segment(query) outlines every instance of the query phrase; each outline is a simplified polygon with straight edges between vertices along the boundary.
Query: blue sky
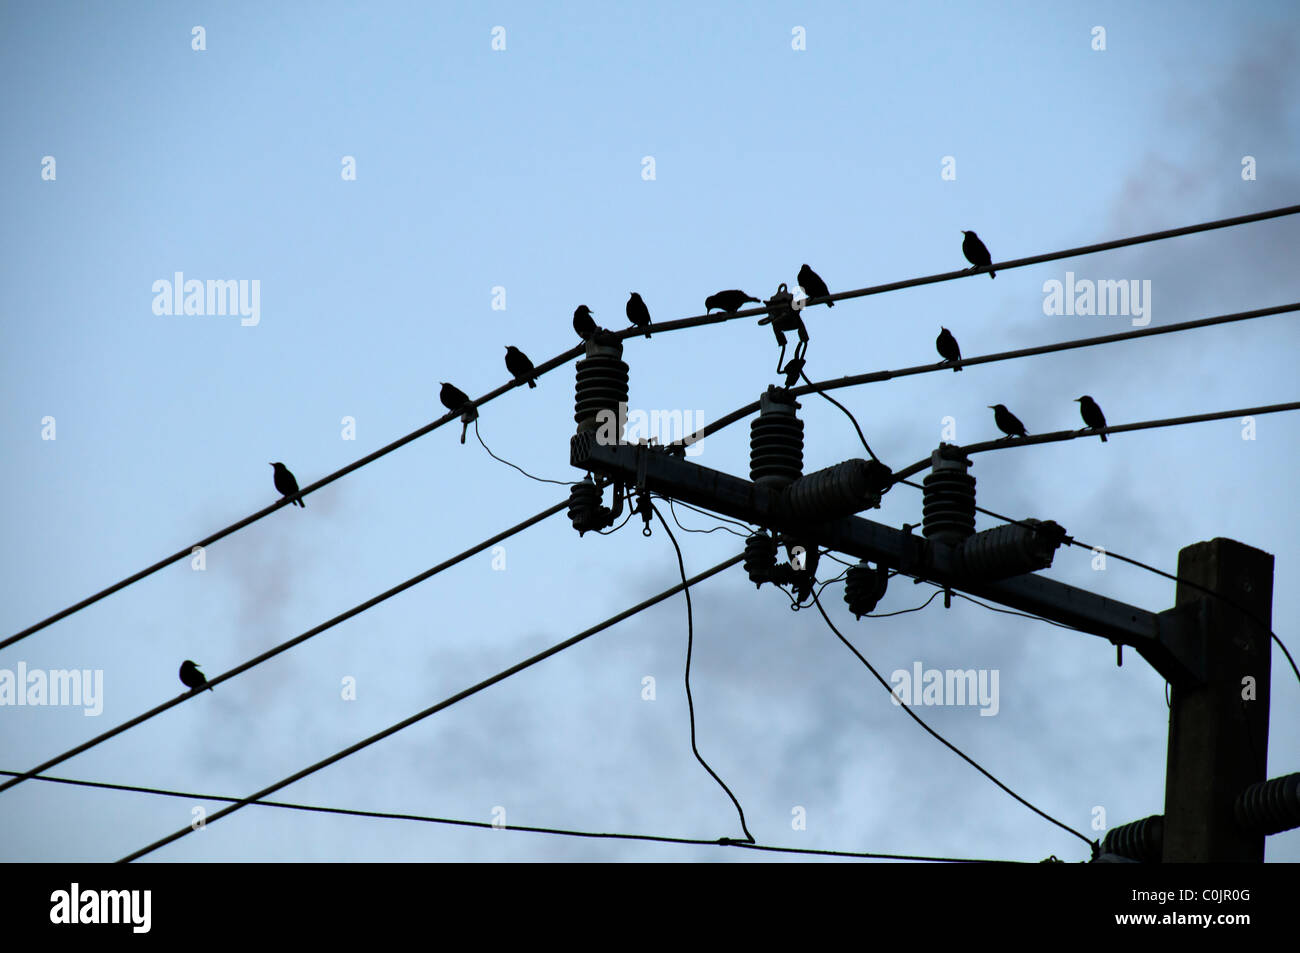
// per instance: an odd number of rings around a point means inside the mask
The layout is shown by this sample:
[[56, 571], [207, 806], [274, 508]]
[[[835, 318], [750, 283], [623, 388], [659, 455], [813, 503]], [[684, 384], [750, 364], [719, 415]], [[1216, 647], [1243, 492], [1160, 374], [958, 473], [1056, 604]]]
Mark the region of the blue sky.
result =
[[[999, 260], [1297, 202], [1300, 22], [1293, 4], [759, 4], [658, 5], [6, 4], [0, 12], [3, 307], [0, 628], [7, 635], [275, 500], [268, 461], [283, 460], [304, 485], [440, 415], [440, 380], [479, 396], [504, 382], [503, 345], [517, 344], [538, 363], [576, 344], [569, 317], [579, 302], [619, 329], [628, 292], [639, 290], [657, 321], [699, 314], [705, 295], [732, 286], [766, 297], [808, 261], [835, 291], [964, 267], [959, 229], [976, 229]], [[104, 714], [36, 707], [0, 709], [0, 769], [23, 770], [176, 694], [182, 658], [215, 675], [562, 499], [565, 488], [529, 481], [445, 427], [210, 547], [202, 573], [181, 562], [0, 653], [0, 667], [103, 669]], [[55, 769], [57, 775], [242, 796], [674, 584], [677, 561], [661, 528], [579, 538], [561, 515], [506, 542], [504, 571], [486, 553]], [[1009, 799], [909, 721], [811, 611], [795, 613], [771, 586], [756, 592], [738, 567], [696, 591], [693, 684], [700, 749], [739, 797], [757, 839], [786, 846], [1035, 860], [1084, 858], [1085, 846]], [[508, 823], [700, 837], [740, 836], [731, 803], [691, 756], [684, 692], [685, 608], [680, 596], [280, 793], [281, 800], [488, 820], [503, 806]], [[999, 670], [1001, 711], [928, 708], [931, 723], [1020, 794], [1086, 833], [1098, 805], [1112, 826], [1162, 811], [1167, 717], [1162, 680], [1132, 652], [1118, 669], [1110, 643], [958, 602], [891, 619], [851, 621], [833, 585], [823, 599], [839, 626], [883, 672], [913, 666]], [[1073, 535], [1173, 571], [1181, 546], [1225, 535], [1276, 555], [1274, 629], [1296, 649], [1296, 418], [1259, 417], [1254, 441], [1235, 420], [983, 454], [973, 470], [984, 507], [1061, 522]], [[1043, 282], [1077, 277], [1151, 280], [1153, 325], [1295, 301], [1296, 222], [1285, 219], [842, 303], [810, 313], [809, 375], [818, 379], [927, 362], [942, 323], [970, 355], [1128, 329], [1128, 317], [1044, 316]], [[1034, 433], [1077, 426], [1077, 395], [1097, 396], [1111, 424], [1295, 400], [1296, 319], [1282, 317], [840, 391], [882, 459], [899, 468], [930, 454], [949, 415], [962, 443], [997, 437], [987, 404], [1007, 403]], [[570, 840], [248, 808], [152, 855], [157, 860], [772, 860], [736, 850]], [[190, 822], [190, 802], [31, 783], [0, 794], [0, 856], [15, 860], [114, 859]], [[771, 333], [746, 320], [627, 342], [632, 407], [695, 410], [712, 420], [754, 399], [775, 377]], [[571, 480], [572, 366], [482, 408], [481, 436], [496, 453], [544, 477]], [[260, 281], [260, 319], [153, 314], [154, 281], [185, 277]], [[1101, 573], [1077, 550], [1060, 552], [1046, 575], [1157, 611], [1173, 604], [1173, 583], [1114, 561]], [[1275, 651], [1269, 776], [1300, 768], [1300, 685]], [[823, 400], [804, 399], [807, 472], [862, 453], [850, 423]], [[748, 426], [741, 423], [700, 444], [699, 464], [747, 476]], [[732, 555], [740, 539], [678, 532], [692, 574]], [[895, 526], [920, 520], [919, 494], [899, 486], [870, 517]], [[895, 580], [880, 611], [919, 606], [930, 589]], [[1269, 860], [1300, 860], [1300, 833], [1270, 838]], [[716, 524], [679, 510], [687, 527]]]

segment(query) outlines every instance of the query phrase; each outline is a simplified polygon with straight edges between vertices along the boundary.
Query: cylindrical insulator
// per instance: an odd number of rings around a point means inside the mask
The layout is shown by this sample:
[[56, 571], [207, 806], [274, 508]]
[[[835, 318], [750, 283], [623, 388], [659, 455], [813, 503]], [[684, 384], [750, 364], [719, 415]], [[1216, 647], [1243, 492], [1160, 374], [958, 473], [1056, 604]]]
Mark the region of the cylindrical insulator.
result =
[[1300, 827], [1300, 772], [1254, 784], [1239, 795], [1235, 805], [1235, 815], [1239, 826], [1244, 830], [1252, 833], [1273, 834]]
[[845, 582], [844, 600], [849, 610], [858, 619], [873, 611], [887, 590], [888, 568], [882, 564], [872, 569], [865, 560], [847, 570]]
[[1146, 863], [1161, 863], [1163, 840], [1163, 815], [1154, 815], [1147, 818], [1111, 829], [1105, 836], [1102, 847], [1102, 853], [1117, 855]]
[[880, 494], [874, 487], [873, 470], [869, 462], [862, 459], [852, 459], [796, 479], [786, 490], [785, 501], [791, 515], [807, 520], [824, 520], [853, 514], [880, 504]]
[[600, 528], [601, 506], [601, 490], [589, 477], [571, 486], [568, 514], [573, 526], [581, 535], [589, 530]]
[[592, 339], [587, 344], [587, 358], [576, 364], [575, 418], [579, 432], [602, 429], [602, 421], [607, 418], [600, 411], [611, 411], [617, 430], [615, 438], [622, 440], [625, 423], [626, 408], [629, 392], [629, 367], [621, 359], [622, 345], [616, 340], [605, 342]]
[[923, 480], [923, 533], [927, 538], [955, 546], [975, 532], [975, 478], [968, 473], [970, 462], [958, 449], [947, 445], [942, 445], [932, 453], [932, 470]]
[[800, 478], [803, 462], [803, 423], [795, 414], [797, 405], [787, 391], [770, 386], [760, 399], [760, 415], [751, 422], [751, 459], [750, 476], [754, 483], [780, 489]]
[[961, 570], [967, 577], [987, 580], [1007, 578], [1051, 567], [1055, 551], [1064, 539], [1064, 530], [1055, 522], [1029, 519], [1020, 524], [1006, 524], [968, 537], [961, 544]]
[[770, 573], [776, 562], [777, 541], [765, 532], [749, 535], [745, 545], [743, 564], [751, 580], [760, 588], [763, 582], [770, 580]]

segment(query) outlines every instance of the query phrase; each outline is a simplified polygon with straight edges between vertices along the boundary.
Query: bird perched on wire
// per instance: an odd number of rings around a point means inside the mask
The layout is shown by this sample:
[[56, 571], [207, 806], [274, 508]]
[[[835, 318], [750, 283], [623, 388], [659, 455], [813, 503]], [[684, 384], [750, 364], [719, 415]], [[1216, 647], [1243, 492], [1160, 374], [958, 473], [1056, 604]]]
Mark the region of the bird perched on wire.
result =
[[[1080, 403], [1080, 413], [1087, 427], [1094, 430], [1103, 430], [1107, 425], [1104, 415], [1099, 406], [1091, 396], [1085, 395], [1075, 400]], [[1101, 442], [1106, 442], [1106, 433], [1100, 433]]]
[[935, 343], [937, 350], [946, 362], [955, 364], [954, 371], [959, 373], [962, 369], [958, 363], [962, 359], [958, 343], [955, 338], [948, 329], [941, 327], [941, 332]]
[[1010, 437], [1016, 436], [1025, 437], [1027, 432], [1022, 422], [1002, 404], [988, 406], [995, 411], [995, 423], [1002, 431]]
[[648, 340], [651, 336], [650, 328], [651, 320], [647, 307], [639, 293], [632, 292], [626, 304], [626, 315], [633, 325], [646, 330], [645, 336]]
[[514, 346], [506, 346], [505, 364], [508, 370], [517, 381], [526, 379], [529, 388], [536, 388], [536, 383], [534, 377], [535, 368], [532, 362], [524, 353]]
[[[797, 277], [798, 284], [805, 291], [809, 298], [820, 298], [829, 296], [830, 292], [825, 282], [805, 263], [801, 268]], [[834, 302], [826, 301], [827, 307], [834, 307]]]
[[577, 307], [573, 315], [573, 326], [576, 333], [585, 341], [598, 330], [589, 308], [585, 304]]
[[727, 313], [735, 314], [746, 303], [750, 302], [759, 303], [760, 299], [748, 295], [740, 290], [732, 289], [718, 292], [707, 297], [705, 301], [706, 313], [717, 307]]
[[477, 410], [472, 405], [467, 395], [452, 384], [442, 381], [440, 395], [440, 401], [450, 411], [455, 412], [462, 411], [461, 420], [464, 425], [460, 442], [465, 444], [468, 425], [477, 418]]
[[[964, 237], [962, 248], [963, 253], [967, 260], [973, 264], [976, 268], [991, 267], [991, 255], [987, 248], [974, 231], [962, 230]], [[995, 279], [995, 273], [990, 269], [990, 277]]]
[[291, 498], [291, 505], [295, 504], [304, 509], [306, 504], [301, 499], [299, 487], [294, 476], [281, 461], [268, 464], [273, 466], [273, 479], [275, 488], [284, 496]]
[[192, 690], [201, 689], [205, 687], [212, 692], [212, 688], [208, 683], [205, 676], [198, 668], [196, 663], [186, 659], [179, 668], [179, 677], [184, 685]]

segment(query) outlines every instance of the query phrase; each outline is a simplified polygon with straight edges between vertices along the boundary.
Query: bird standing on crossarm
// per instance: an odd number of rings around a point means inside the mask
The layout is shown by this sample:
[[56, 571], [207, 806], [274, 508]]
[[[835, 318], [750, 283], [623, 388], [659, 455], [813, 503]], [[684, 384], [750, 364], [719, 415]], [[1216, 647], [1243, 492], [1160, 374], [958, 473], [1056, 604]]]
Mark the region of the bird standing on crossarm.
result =
[[535, 366], [526, 355], [516, 347], [507, 345], [506, 348], [505, 363], [508, 370], [517, 381], [526, 380], [529, 388], [537, 387], [534, 377]]
[[[805, 263], [801, 268], [797, 277], [798, 284], [810, 298], [823, 298], [829, 296], [830, 292], [824, 280]], [[826, 301], [827, 307], [834, 307], [834, 301]]]
[[[1104, 430], [1107, 426], [1105, 418], [1099, 406], [1091, 396], [1085, 395], [1075, 400], [1080, 403], [1080, 413], [1087, 427], [1094, 430]], [[1101, 442], [1106, 442], [1106, 433], [1100, 433]]]
[[573, 326], [576, 333], [585, 341], [594, 334], [597, 328], [589, 308], [584, 304], [576, 308], [573, 315]]
[[959, 372], [963, 369], [956, 363], [961, 361], [961, 355], [958, 343], [955, 338], [948, 329], [941, 327], [941, 332], [935, 342], [938, 353], [949, 363], [954, 363], [954, 372]]
[[179, 668], [179, 676], [184, 685], [192, 690], [208, 687], [209, 692], [213, 690], [195, 662], [186, 659]]
[[964, 237], [962, 248], [963, 253], [967, 260], [977, 268], [990, 267], [990, 278], [995, 278], [995, 273], [991, 269], [991, 255], [987, 248], [974, 231], [962, 230]]
[[989, 405], [990, 409], [995, 409], [995, 424], [1009, 437], [1025, 437], [1027, 432], [1022, 422], [1002, 404]]
[[301, 499], [299, 487], [294, 476], [282, 462], [268, 463], [273, 466], [273, 480], [275, 488], [284, 496], [291, 498], [291, 506], [295, 503], [301, 508], [305, 508], [305, 504]]
[[651, 320], [647, 307], [639, 293], [632, 292], [626, 304], [625, 310], [628, 318], [632, 324], [646, 331], [645, 336], [648, 340], [651, 336], [650, 328]]

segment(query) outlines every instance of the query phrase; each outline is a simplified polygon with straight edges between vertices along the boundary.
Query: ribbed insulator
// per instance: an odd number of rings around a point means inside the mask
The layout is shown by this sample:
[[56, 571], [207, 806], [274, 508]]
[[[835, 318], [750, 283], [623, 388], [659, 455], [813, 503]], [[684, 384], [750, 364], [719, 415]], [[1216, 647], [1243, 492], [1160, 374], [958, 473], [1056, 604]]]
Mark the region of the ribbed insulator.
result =
[[875, 487], [878, 477], [868, 460], [852, 459], [796, 479], [786, 490], [785, 501], [791, 515], [808, 520], [824, 520], [853, 514], [879, 505], [881, 496]]
[[573, 526], [581, 535], [589, 530], [600, 528], [602, 520], [601, 491], [589, 477], [571, 486], [568, 514]]
[[864, 560], [847, 570], [845, 582], [844, 600], [849, 610], [858, 619], [873, 611], [887, 590], [888, 568], [882, 564], [872, 569]]
[[1235, 814], [1238, 825], [1244, 830], [1252, 833], [1273, 834], [1300, 827], [1300, 772], [1254, 784], [1247, 788], [1238, 798], [1235, 805]]
[[1145, 863], [1161, 863], [1163, 840], [1163, 815], [1154, 815], [1147, 818], [1111, 829], [1105, 836], [1102, 847], [1102, 853], [1117, 855]]
[[625, 407], [629, 393], [629, 367], [621, 358], [622, 344], [616, 340], [609, 343], [589, 342], [587, 346], [588, 357], [576, 364], [575, 417], [579, 433], [597, 429], [600, 425], [597, 415], [604, 409], [616, 414], [618, 439], [622, 439], [625, 422], [620, 404]]
[[770, 580], [771, 571], [776, 563], [777, 544], [775, 539], [764, 531], [749, 536], [745, 545], [743, 564], [751, 580], [760, 588], [763, 582]]
[[933, 468], [923, 481], [923, 534], [927, 538], [955, 546], [975, 532], [975, 478], [968, 473], [970, 461], [958, 452], [942, 446], [932, 454]]
[[1007, 524], [970, 536], [961, 543], [961, 571], [969, 578], [990, 580], [1003, 579], [1048, 568], [1052, 565], [1055, 549], [1063, 542], [1064, 530], [1054, 522], [1029, 519], [1020, 524]]
[[803, 457], [803, 422], [795, 416], [796, 407], [793, 399], [777, 388], [771, 388], [760, 398], [761, 414], [751, 422], [751, 480], [757, 484], [780, 489], [797, 480], [802, 473]]

